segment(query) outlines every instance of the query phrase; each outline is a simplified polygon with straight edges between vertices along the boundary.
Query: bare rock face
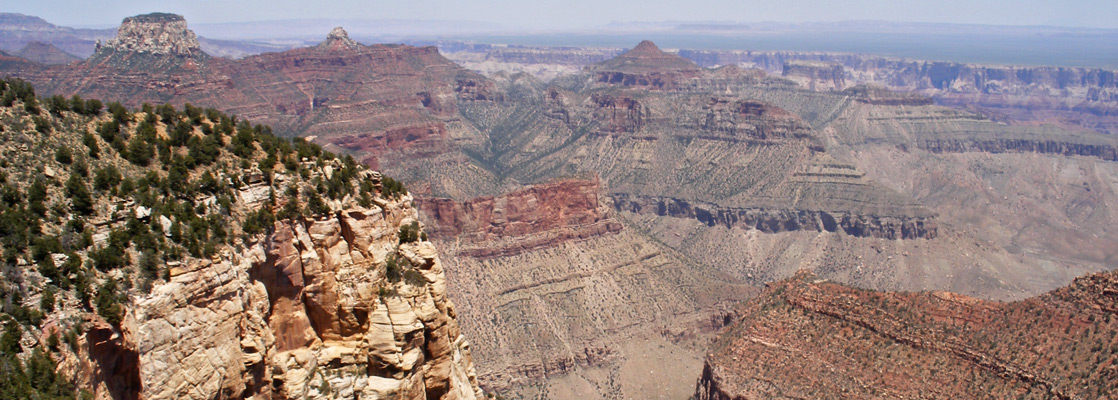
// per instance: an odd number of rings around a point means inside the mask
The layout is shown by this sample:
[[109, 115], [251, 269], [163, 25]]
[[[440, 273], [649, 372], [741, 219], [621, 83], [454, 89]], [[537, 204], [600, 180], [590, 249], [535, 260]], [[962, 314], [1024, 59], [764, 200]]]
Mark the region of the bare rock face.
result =
[[459, 202], [449, 199], [423, 199], [418, 203], [425, 217], [432, 223], [431, 232], [436, 238], [449, 240], [457, 237], [463, 242], [477, 246], [460, 250], [459, 254], [483, 258], [512, 255], [533, 249], [554, 247], [564, 242], [621, 232], [621, 223], [606, 216], [606, 208], [598, 200], [600, 184], [597, 179], [589, 180], [569, 179], [534, 186], [498, 196], [487, 196]]
[[358, 43], [348, 37], [348, 33], [341, 27], [335, 27], [329, 33], [326, 40], [319, 44], [317, 47], [321, 48], [338, 49], [354, 49], [358, 47]]
[[[388, 398], [421, 399], [481, 399], [468, 341], [460, 334], [454, 304], [447, 299], [445, 278], [437, 252], [429, 241], [399, 244], [398, 227], [417, 219], [409, 195], [370, 209], [352, 208], [314, 219], [277, 222], [272, 234], [248, 248], [170, 270], [170, 282], [159, 286], [129, 310], [121, 334], [95, 324], [87, 337], [96, 377], [107, 384], [107, 392], [129, 398], [160, 399], [200, 399], [258, 397], [278, 399]], [[402, 281], [390, 281], [383, 266], [390, 255], [413, 267], [416, 275]]]
[[181, 15], [162, 13], [152, 13], [125, 18], [118, 29], [117, 37], [107, 42], [98, 51], [111, 51], [144, 52], [156, 54], [187, 55], [196, 55], [201, 53], [198, 40], [195, 34], [187, 28], [186, 20]]
[[721, 337], [710, 352], [694, 395], [699, 399], [792, 398], [957, 398], [985, 392], [990, 398], [1064, 399], [1113, 398], [1118, 392], [1114, 384], [1114, 355], [1106, 356], [1106, 348], [1114, 344], [1116, 276], [1113, 271], [1078, 278], [1071, 285], [1037, 297], [1010, 303], [987, 301], [947, 292], [900, 293], [867, 291], [830, 283], [806, 273], [770, 285], [761, 296], [750, 301], [741, 311], [742, 318]]
[[664, 89], [676, 88], [682, 80], [695, 77], [701, 73], [701, 69], [694, 63], [677, 55], [665, 52], [660, 49], [651, 41], [645, 40], [632, 49], [618, 56], [600, 63], [593, 66], [596, 81], [625, 86], [637, 86]]
[[782, 74], [784, 77], [789, 78], [812, 90], [842, 90], [845, 86], [845, 73], [842, 65], [834, 63], [803, 61], [796, 60], [784, 64]]
[[[936, 61], [919, 61], [858, 54], [697, 50], [681, 50], [679, 54], [704, 66], [743, 64], [782, 74], [812, 90], [828, 91], [833, 88], [825, 82], [833, 75], [827, 68], [837, 72], [840, 66], [846, 84], [879, 84], [893, 90], [917, 93], [930, 97], [939, 104], [979, 111], [1006, 120], [1029, 124], [1037, 122], [1054, 123], [1106, 133], [1118, 133], [1118, 79], [1114, 70], [1075, 67], [986, 65]], [[830, 67], [824, 68], [803, 67], [811, 65]], [[814, 76], [815, 87], [809, 78]]]

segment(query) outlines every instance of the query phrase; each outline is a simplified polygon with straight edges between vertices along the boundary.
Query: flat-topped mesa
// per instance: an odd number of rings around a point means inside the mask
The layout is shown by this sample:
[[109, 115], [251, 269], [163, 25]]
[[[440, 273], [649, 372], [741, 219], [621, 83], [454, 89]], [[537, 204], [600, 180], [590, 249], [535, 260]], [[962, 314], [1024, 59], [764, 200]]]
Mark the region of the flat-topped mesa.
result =
[[163, 55], [177, 55], [192, 56], [202, 54], [196, 35], [188, 29], [185, 18], [177, 14], [161, 13], [151, 13], [125, 18], [119, 28], [116, 38], [110, 40], [104, 45], [99, 47], [96, 53], [98, 55], [106, 51], [118, 51], [148, 53]]
[[629, 86], [644, 86], [656, 88], [673, 88], [677, 86], [679, 81], [683, 79], [697, 77], [701, 72], [701, 68], [693, 62], [677, 55], [665, 52], [660, 49], [651, 41], [645, 40], [632, 49], [618, 56], [595, 65], [591, 68], [596, 72], [595, 79], [599, 82]]
[[347, 32], [341, 27], [335, 27], [330, 31], [325, 40], [316, 46], [317, 48], [324, 49], [338, 50], [347, 49], [354, 49], [360, 46], [357, 42], [349, 38]]

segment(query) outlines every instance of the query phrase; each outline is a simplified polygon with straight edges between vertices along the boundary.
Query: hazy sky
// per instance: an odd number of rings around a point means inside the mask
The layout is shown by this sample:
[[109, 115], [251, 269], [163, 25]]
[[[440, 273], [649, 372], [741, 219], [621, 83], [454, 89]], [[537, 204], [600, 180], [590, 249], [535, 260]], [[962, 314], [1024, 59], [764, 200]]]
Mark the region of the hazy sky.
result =
[[0, 11], [22, 13], [41, 17], [55, 24], [71, 26], [115, 26], [123, 17], [155, 11], [171, 12], [184, 15], [190, 23], [210, 23], [307, 18], [352, 19], [415, 19], [472, 21], [494, 23], [510, 28], [564, 29], [601, 26], [614, 21], [664, 21], [803, 22], [857, 20], [879, 20], [909, 22], [937, 22], [1012, 25], [1048, 25], [1076, 27], [1118, 28], [1118, 0], [867, 0], [849, 1], [827, 0], [573, 0], [371, 0], [307, 1], [285, 0], [126, 0], [104, 1], [76, 0], [0, 0]]

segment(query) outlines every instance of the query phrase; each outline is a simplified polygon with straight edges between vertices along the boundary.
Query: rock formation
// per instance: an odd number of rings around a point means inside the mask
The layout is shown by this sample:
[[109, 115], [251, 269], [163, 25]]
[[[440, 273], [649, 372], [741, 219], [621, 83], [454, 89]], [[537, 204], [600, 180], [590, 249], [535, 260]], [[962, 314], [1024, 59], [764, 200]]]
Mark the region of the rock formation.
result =
[[180, 15], [161, 13], [152, 13], [125, 18], [118, 29], [117, 36], [103, 45], [97, 52], [126, 52], [149, 53], [161, 55], [174, 55], [189, 56], [201, 54], [197, 38], [193, 32], [187, 28], [186, 20]]
[[[152, 13], [125, 18], [118, 29], [116, 37], [98, 45], [93, 54], [87, 61], [88, 66], [99, 66], [120, 70], [121, 72], [172, 73], [180, 70], [193, 71], [205, 66], [209, 56], [201, 51], [199, 43], [193, 31], [189, 30], [185, 19], [181, 15], [162, 13]], [[111, 96], [113, 93], [97, 93]], [[119, 79], [123, 77], [114, 77], [110, 79]], [[80, 65], [75, 68], [84, 69]]]
[[[1047, 290], [1113, 260], [1113, 162], [1105, 160], [1111, 140], [1057, 127], [1005, 125], [979, 114], [930, 105], [935, 94], [901, 93], [860, 85], [840, 91], [811, 90], [785, 78], [735, 66], [706, 70], [644, 42], [624, 55], [547, 83], [526, 74], [497, 74], [489, 79], [455, 66], [432, 49], [392, 45], [352, 46], [339, 31], [319, 46], [228, 61], [211, 58], [177, 70], [126, 68], [105, 64], [56, 67], [1, 66], [61, 94], [118, 93], [130, 104], [170, 102], [220, 108], [275, 125], [277, 132], [309, 134], [332, 150], [351, 153], [409, 184], [447, 268], [448, 292], [464, 315], [483, 315], [460, 323], [475, 345], [481, 386], [514, 396], [648, 397], [667, 392], [682, 398], [693, 389], [673, 385], [683, 368], [695, 377], [701, 372], [700, 350], [731, 313], [726, 308], [754, 294], [754, 287], [808, 268], [827, 279], [883, 290], [945, 289], [986, 298], [1016, 299]], [[349, 355], [361, 343], [367, 309], [338, 295], [338, 277], [313, 280], [315, 263], [299, 258], [303, 273], [271, 277], [249, 273], [250, 279], [290, 282], [269, 310], [292, 342], [273, 345], [283, 349], [308, 348], [310, 353], [291, 353], [267, 385], [298, 394], [309, 360], [340, 359], [318, 351], [315, 342]], [[411, 380], [405, 362], [395, 364], [392, 375]], [[674, 359], [686, 365], [680, 370], [654, 369]], [[264, 202], [270, 192], [257, 186], [254, 200]], [[316, 311], [342, 306], [335, 319]], [[593, 181], [571, 180], [572, 176], [597, 176]], [[310, 237], [315, 221], [302, 224]], [[330, 250], [313, 253], [326, 260]], [[862, 82], [848, 76], [843, 85]], [[262, 172], [250, 182], [265, 182]]]
[[834, 63], [828, 63], [796, 60], [785, 63], [782, 68], [781, 75], [790, 79], [806, 87], [810, 90], [841, 90], [846, 88], [845, 73], [842, 65]]
[[[1, 218], [24, 220], [25, 224], [5, 224], [0, 238], [5, 250], [0, 295], [4, 300], [4, 348], [0, 350], [2, 398], [32, 398], [44, 394], [101, 399], [212, 399], [219, 398], [326, 399], [343, 398], [482, 399], [468, 340], [461, 333], [441, 260], [418, 221], [412, 198], [400, 184], [360, 165], [351, 157], [339, 158], [306, 141], [277, 138], [265, 127], [211, 109], [162, 107], [156, 111], [102, 110], [104, 102], [75, 99], [37, 101], [32, 87], [15, 79], [0, 81], [0, 94], [9, 104], [0, 105], [0, 133], [17, 147], [4, 146], [0, 185], [6, 195], [0, 207]], [[43, 218], [45, 202], [72, 219]], [[165, 158], [154, 157], [154, 145], [166, 146]], [[26, 191], [29, 207], [12, 207]], [[24, 376], [24, 358], [28, 368], [43, 376]], [[50, 152], [19, 150], [29, 144]], [[118, 144], [127, 136], [129, 153]], [[13, 320], [10, 314], [36, 316]]]
[[639, 86], [663, 89], [677, 87], [682, 80], [698, 76], [700, 68], [692, 62], [674, 54], [667, 53], [661, 50], [653, 42], [645, 40], [632, 49], [615, 57], [597, 64], [592, 67], [595, 72], [595, 79], [599, 82], [617, 84], [628, 86]]
[[[1118, 99], [1114, 96], [1118, 89], [1115, 71], [1095, 68], [1032, 66], [996, 66], [937, 61], [922, 61], [848, 54], [776, 52], [714, 51], [682, 50], [680, 54], [704, 66], [745, 64], [761, 68], [772, 73], [783, 73], [787, 66], [805, 63], [841, 66], [845, 81], [852, 83], [873, 83], [895, 90], [915, 92], [932, 97], [940, 104], [980, 111], [1012, 121], [1033, 122], [1054, 122], [1103, 132], [1118, 133]], [[828, 85], [819, 89], [830, 90]]]
[[[596, 399], [616, 395], [638, 399], [656, 395], [684, 396], [692, 389], [671, 375], [679, 371], [653, 366], [660, 359], [698, 371], [699, 362], [692, 354], [719, 326], [710, 322], [723, 312], [727, 298], [741, 298], [754, 289], [706, 266], [690, 264], [669, 249], [629, 230], [600, 197], [599, 180], [567, 179], [532, 186], [506, 194], [459, 202], [449, 199], [425, 199], [417, 203], [433, 237], [448, 264], [447, 273], [455, 285], [448, 290], [461, 306], [462, 314], [492, 316], [462, 320], [463, 331], [475, 343], [480, 383], [489, 391], [508, 396], [568, 397], [572, 392]], [[648, 380], [650, 365], [659, 381]], [[593, 382], [589, 388], [572, 382]]]
[[695, 394], [700, 399], [791, 398], [888, 398], [911, 397], [950, 398], [981, 393], [996, 398], [1011, 397], [1045, 399], [1108, 398], [1117, 395], [1113, 331], [1117, 320], [1114, 294], [1118, 288], [1118, 274], [1106, 272], [1077, 279], [1069, 286], [1035, 298], [1011, 303], [992, 302], [945, 292], [901, 293], [859, 290], [831, 283], [806, 273], [770, 285], [763, 294], [739, 309], [740, 318], [711, 348]]
[[229, 254], [216, 262], [203, 261], [172, 269], [170, 283], [159, 286], [130, 310], [132, 338], [139, 354], [139, 376], [144, 398], [202, 398], [262, 395], [277, 398], [360, 398], [467, 399], [480, 398], [468, 343], [460, 333], [453, 303], [446, 298], [446, 284], [440, 260], [430, 242], [400, 244], [398, 254], [421, 273], [421, 280], [392, 285], [376, 266], [395, 255], [399, 227], [417, 218], [408, 196], [372, 209], [352, 208], [313, 220], [277, 222], [274, 233], [242, 251]]
[[358, 43], [348, 37], [348, 33], [341, 27], [335, 27], [329, 33], [324, 41], [316, 46], [320, 48], [334, 50], [355, 49], [360, 46]]
[[80, 60], [80, 58], [65, 52], [53, 45], [40, 42], [31, 42], [13, 55], [43, 64], [65, 64]]

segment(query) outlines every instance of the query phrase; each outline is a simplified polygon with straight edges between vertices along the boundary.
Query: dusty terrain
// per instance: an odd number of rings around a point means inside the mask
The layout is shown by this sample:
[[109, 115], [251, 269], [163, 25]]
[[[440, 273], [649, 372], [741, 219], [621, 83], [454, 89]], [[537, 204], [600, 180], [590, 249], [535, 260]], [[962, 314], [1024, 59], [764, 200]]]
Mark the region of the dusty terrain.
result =
[[710, 348], [696, 395], [701, 399], [804, 398], [1032, 398], [1041, 399], [1112, 398], [1118, 390], [1114, 383], [1118, 376], [1116, 331], [1115, 272], [1078, 277], [1071, 285], [1037, 297], [1010, 303], [988, 301], [945, 292], [902, 293], [865, 291], [831, 283], [805, 272], [786, 280], [772, 283], [760, 296], [742, 307], [738, 321]]

